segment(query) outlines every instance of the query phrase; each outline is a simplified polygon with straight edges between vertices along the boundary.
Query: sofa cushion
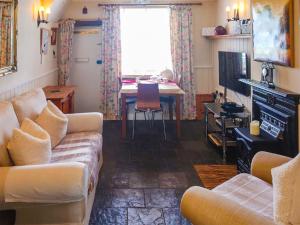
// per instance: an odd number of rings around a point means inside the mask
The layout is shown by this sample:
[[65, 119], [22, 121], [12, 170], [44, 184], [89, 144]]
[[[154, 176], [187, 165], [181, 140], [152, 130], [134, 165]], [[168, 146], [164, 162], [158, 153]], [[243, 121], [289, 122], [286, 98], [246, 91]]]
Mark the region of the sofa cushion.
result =
[[61, 112], [59, 110], [52, 102], [48, 101], [47, 106], [43, 110], [36, 120], [36, 121], [41, 127], [47, 131], [50, 136], [51, 140], [51, 144], [52, 148], [53, 148], [58, 145], [61, 141], [66, 135], [68, 126], [68, 118]]
[[0, 166], [11, 166], [12, 162], [9, 156], [7, 149], [7, 144], [12, 135], [14, 127], [15, 128], [19, 128], [19, 123], [13, 108], [12, 104], [9, 102], [0, 102], [0, 125], [1, 123], [0, 130]]
[[61, 143], [52, 150], [52, 162], [80, 162], [85, 164], [88, 166], [89, 174], [89, 192], [91, 192], [94, 188], [97, 183], [98, 179], [98, 174], [101, 167], [102, 157], [102, 135], [96, 132], [82, 132], [78, 133], [69, 134], [63, 139]]
[[42, 89], [39, 88], [21, 95], [14, 98], [12, 102], [18, 119], [20, 123], [26, 118], [30, 118], [31, 120], [35, 120], [45, 107], [46, 107], [47, 103], [45, 95]]
[[272, 169], [272, 174], [274, 194], [274, 220], [279, 224], [300, 224], [300, 216], [299, 212], [300, 202], [300, 192], [299, 188], [300, 184], [300, 154], [290, 161], [278, 167]]
[[9, 142], [7, 147], [10, 155], [14, 163], [14, 165], [19, 166], [29, 165], [44, 164], [49, 163], [51, 158], [51, 143], [49, 134], [38, 125], [30, 119], [27, 118], [22, 121], [21, 129], [15, 128], [13, 132], [13, 136]]
[[216, 187], [213, 191], [236, 202], [241, 205], [258, 213], [272, 220], [273, 220], [273, 189], [271, 185], [264, 181], [260, 180], [260, 179], [249, 174], [239, 174], [228, 181]]

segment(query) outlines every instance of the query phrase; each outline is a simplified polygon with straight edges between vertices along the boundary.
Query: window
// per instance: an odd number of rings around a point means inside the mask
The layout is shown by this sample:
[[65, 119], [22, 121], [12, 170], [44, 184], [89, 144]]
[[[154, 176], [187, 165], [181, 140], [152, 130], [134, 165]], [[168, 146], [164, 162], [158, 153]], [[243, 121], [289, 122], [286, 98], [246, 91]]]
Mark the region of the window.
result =
[[122, 75], [157, 75], [165, 69], [172, 69], [171, 47], [170, 40], [170, 21], [169, 17], [170, 11], [168, 8], [123, 8], [121, 11], [121, 34], [122, 56]]

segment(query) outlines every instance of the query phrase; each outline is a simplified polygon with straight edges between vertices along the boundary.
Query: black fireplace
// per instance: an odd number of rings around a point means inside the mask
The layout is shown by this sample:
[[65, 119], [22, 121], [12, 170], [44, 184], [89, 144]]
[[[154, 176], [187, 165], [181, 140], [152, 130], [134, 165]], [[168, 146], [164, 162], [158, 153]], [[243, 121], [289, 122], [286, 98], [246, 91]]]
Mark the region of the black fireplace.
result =
[[255, 154], [259, 151], [267, 151], [292, 157], [296, 156], [299, 152], [298, 147], [298, 113], [299, 99], [300, 95], [283, 89], [278, 88], [272, 89], [267, 87], [256, 81], [244, 79], [240, 81], [253, 87], [252, 96], [252, 106], [253, 112], [252, 116], [253, 120], [259, 120], [261, 124], [261, 134], [259, 137], [250, 135], [249, 129], [241, 128], [235, 129], [237, 140], [239, 144], [237, 162], [239, 171], [249, 173], [252, 159]]

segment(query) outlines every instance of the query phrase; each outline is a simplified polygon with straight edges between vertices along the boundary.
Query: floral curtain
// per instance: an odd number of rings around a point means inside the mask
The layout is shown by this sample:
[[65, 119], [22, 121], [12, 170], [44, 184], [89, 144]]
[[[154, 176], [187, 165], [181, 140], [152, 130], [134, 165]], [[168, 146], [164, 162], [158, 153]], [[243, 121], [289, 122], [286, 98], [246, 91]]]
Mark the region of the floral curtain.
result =
[[59, 23], [58, 34], [58, 67], [59, 71], [58, 74], [59, 76], [58, 81], [59, 85], [65, 86], [70, 76], [70, 69], [72, 50], [73, 39], [75, 22], [74, 20], [69, 19], [67, 20], [62, 21]]
[[190, 6], [181, 5], [179, 6], [170, 6], [170, 15], [171, 37], [171, 49], [174, 75], [176, 76], [177, 81], [185, 92], [183, 99], [182, 119], [192, 120], [196, 118], [196, 108], [195, 89], [195, 85], [193, 69], [192, 50], [192, 11]]
[[112, 120], [117, 119], [119, 110], [119, 101], [118, 97], [119, 85], [119, 78], [121, 74], [121, 51], [120, 16], [120, 8], [117, 6], [105, 6], [104, 8], [105, 20], [103, 20], [102, 33], [102, 48], [101, 52], [103, 61], [103, 69], [101, 77], [100, 88], [101, 90], [100, 107], [101, 112], [103, 112], [106, 118]]
[[0, 52], [0, 67], [3, 67], [11, 65], [11, 25], [12, 11], [11, 4], [7, 4], [3, 3], [4, 4], [0, 4], [0, 45], [1, 43]]

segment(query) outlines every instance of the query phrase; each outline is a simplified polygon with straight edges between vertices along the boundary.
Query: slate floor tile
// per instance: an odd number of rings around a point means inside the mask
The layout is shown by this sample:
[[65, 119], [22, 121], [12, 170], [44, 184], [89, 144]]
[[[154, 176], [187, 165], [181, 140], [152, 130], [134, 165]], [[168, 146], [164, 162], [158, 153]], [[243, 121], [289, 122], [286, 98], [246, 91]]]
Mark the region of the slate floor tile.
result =
[[159, 180], [160, 188], [184, 188], [188, 187], [188, 182], [186, 176], [184, 172], [169, 172], [165, 173], [160, 173], [159, 176]]
[[[203, 121], [182, 121], [182, 137], [180, 140], [176, 138], [176, 130], [175, 121], [166, 121], [167, 133], [167, 141], [163, 141], [161, 130], [159, 128], [161, 124], [157, 122], [157, 127], [151, 129], [142, 122], [138, 124], [136, 140], [125, 139], [120, 139], [120, 133], [121, 125], [120, 121], [104, 121], [103, 145], [104, 161], [103, 167], [101, 171], [93, 208], [91, 215], [90, 225], [191, 225], [181, 216], [179, 208], [180, 201], [185, 190], [190, 186], [201, 185], [199, 178], [193, 168], [193, 164], [208, 163], [216, 163], [222, 161], [222, 154], [205, 140]], [[128, 129], [130, 134], [131, 127], [130, 123]]]
[[112, 207], [145, 207], [144, 197], [144, 193], [143, 190], [135, 189], [113, 189], [112, 192]]
[[125, 208], [103, 208], [105, 209], [100, 209], [92, 213], [89, 225], [126, 225], [127, 223], [127, 209]]
[[174, 189], [144, 189], [145, 193], [146, 207], [168, 208], [171, 207], [178, 207], [178, 198], [176, 194], [176, 190]]
[[129, 184], [130, 188], [157, 188], [159, 187], [158, 174], [155, 172], [135, 172], [129, 174]]
[[163, 212], [166, 225], [191, 225], [186, 219], [182, 217], [180, 212], [179, 208], [166, 208], [162, 210], [164, 211]]
[[110, 189], [106, 189], [98, 188], [97, 191], [94, 202], [93, 209], [94, 211], [99, 210], [99, 208], [111, 207], [112, 203], [112, 194]]
[[122, 173], [116, 173], [111, 177], [110, 186], [113, 188], [128, 188], [129, 186], [129, 173], [124, 173], [120, 172]]
[[152, 208], [146, 208], [142, 209], [136, 208], [129, 208], [128, 211], [128, 224], [133, 225], [166, 225], [164, 221], [162, 209]]

